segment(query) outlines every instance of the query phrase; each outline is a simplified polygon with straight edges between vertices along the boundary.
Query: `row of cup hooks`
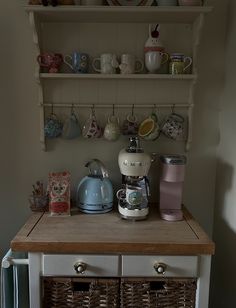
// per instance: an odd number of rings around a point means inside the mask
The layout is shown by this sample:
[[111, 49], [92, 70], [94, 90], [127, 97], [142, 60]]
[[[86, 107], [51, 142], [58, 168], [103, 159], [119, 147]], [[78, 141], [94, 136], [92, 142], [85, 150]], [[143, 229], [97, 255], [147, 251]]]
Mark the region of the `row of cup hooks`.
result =
[[[95, 104], [91, 104], [91, 112], [83, 127], [82, 132], [83, 137], [88, 138], [99, 138], [103, 136], [109, 140], [117, 140], [120, 134], [127, 135], [137, 135], [137, 134], [147, 140], [156, 140], [159, 136], [161, 132], [171, 139], [179, 139], [183, 132], [183, 127], [185, 120], [181, 114], [175, 112], [175, 104], [171, 104], [171, 113], [162, 121], [158, 118], [157, 111], [157, 104], [151, 104], [152, 110], [148, 116], [147, 116], [139, 123], [138, 119], [134, 112], [135, 105], [131, 104], [131, 112], [126, 117], [121, 126], [120, 124], [119, 117], [115, 115], [115, 104], [109, 105], [112, 106], [112, 114], [107, 118], [107, 123], [103, 129], [96, 119], [95, 110]], [[78, 120], [74, 110], [75, 105], [71, 103], [71, 113], [70, 117], [66, 119], [64, 123], [59, 120], [54, 112], [54, 104], [51, 104], [51, 113], [46, 119], [44, 129], [45, 137], [52, 138], [58, 137], [62, 135], [65, 139], [73, 139], [81, 134], [81, 130], [78, 124]]]

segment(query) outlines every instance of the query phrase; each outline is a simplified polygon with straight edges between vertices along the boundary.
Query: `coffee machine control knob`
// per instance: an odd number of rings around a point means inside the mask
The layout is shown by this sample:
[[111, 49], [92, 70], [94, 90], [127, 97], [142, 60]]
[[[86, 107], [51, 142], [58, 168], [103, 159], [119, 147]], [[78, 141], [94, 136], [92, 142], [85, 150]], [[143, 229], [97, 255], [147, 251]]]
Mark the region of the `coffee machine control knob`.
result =
[[154, 263], [154, 268], [157, 273], [157, 274], [161, 274], [164, 275], [167, 267], [167, 265], [163, 263], [156, 263], [155, 265]]
[[84, 263], [82, 262], [78, 262], [74, 264], [74, 268], [77, 274], [83, 274], [85, 271], [87, 267], [88, 266]]

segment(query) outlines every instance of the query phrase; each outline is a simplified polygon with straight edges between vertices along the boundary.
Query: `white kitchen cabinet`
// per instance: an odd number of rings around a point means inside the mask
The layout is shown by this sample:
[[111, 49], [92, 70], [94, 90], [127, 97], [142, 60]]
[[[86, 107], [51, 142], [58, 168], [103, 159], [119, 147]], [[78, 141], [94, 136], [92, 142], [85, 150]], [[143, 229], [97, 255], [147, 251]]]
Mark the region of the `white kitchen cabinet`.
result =
[[[78, 6], [48, 7], [29, 5], [24, 8], [28, 13], [33, 32], [33, 38], [38, 55], [43, 51], [54, 50], [66, 54], [73, 50], [86, 50], [93, 58], [106, 51], [120, 53], [125, 52], [132, 53], [139, 57], [143, 57], [143, 46], [148, 34], [148, 23], [159, 23], [163, 25], [162, 33], [165, 41], [166, 50], [172, 52], [180, 51], [191, 55], [193, 59], [192, 73], [183, 75], [157, 74], [149, 74], [145, 73], [128, 75], [105, 75], [92, 73], [80, 75], [67, 72], [55, 74], [41, 73], [36, 62], [36, 77], [39, 87], [40, 125], [40, 141], [44, 150], [46, 150], [46, 143], [44, 133], [45, 109], [53, 105], [57, 107], [67, 107], [76, 106], [90, 108], [94, 105], [98, 108], [109, 109], [113, 103], [121, 109], [129, 108], [133, 105], [137, 108], [151, 109], [154, 105], [159, 109], [172, 107], [184, 109], [187, 115], [186, 150], [188, 150], [192, 141], [192, 115], [194, 103], [194, 91], [197, 79], [197, 54], [204, 17], [213, 8], [204, 6], [192, 7], [116, 7], [105, 6], [95, 7]], [[172, 88], [176, 90], [170, 92]]]
[[185, 279], [196, 280], [197, 284], [195, 302], [195, 306], [191, 305], [186, 307], [203, 308], [208, 308], [208, 297], [211, 256], [214, 252], [214, 244], [188, 212], [184, 209], [184, 220], [172, 223], [161, 220], [159, 216], [157, 206], [153, 204], [148, 220], [133, 223], [121, 219], [118, 213], [114, 211], [103, 215], [88, 215], [75, 211], [71, 217], [52, 217], [47, 213], [34, 213], [10, 244], [13, 251], [27, 251], [29, 256], [30, 308], [40, 308], [41, 302], [41, 285], [42, 277], [59, 277], [106, 279], [117, 279], [121, 281], [135, 281], [145, 279], [149, 281], [168, 281], [168, 279]]

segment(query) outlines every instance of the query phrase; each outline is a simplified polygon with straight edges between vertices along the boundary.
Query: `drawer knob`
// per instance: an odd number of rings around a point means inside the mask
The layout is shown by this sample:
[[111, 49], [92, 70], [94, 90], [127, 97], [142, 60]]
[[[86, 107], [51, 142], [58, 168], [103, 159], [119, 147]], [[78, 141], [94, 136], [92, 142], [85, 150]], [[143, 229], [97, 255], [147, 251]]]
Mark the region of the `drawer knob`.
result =
[[159, 274], [163, 274], [164, 276], [167, 267], [166, 264], [162, 263], [156, 263], [155, 265], [154, 263], [154, 268], [158, 275]]
[[83, 274], [85, 271], [87, 267], [88, 266], [84, 263], [82, 262], [78, 262], [74, 264], [74, 268], [76, 272], [77, 273], [79, 274]]

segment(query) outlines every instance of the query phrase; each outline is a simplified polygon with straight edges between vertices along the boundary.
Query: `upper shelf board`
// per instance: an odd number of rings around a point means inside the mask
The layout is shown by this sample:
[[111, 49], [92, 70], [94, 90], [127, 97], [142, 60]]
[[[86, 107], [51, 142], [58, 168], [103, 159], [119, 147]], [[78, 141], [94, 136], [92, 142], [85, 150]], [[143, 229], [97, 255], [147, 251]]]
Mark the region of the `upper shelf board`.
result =
[[60, 73], [55, 74], [51, 73], [40, 73], [40, 78], [45, 79], [96, 79], [101, 80], [105, 79], [110, 80], [114, 79], [121, 80], [125, 80], [129, 79], [136, 80], [151, 80], [149, 79], [158, 80], [156, 79], [163, 80], [170, 80], [168, 81], [177, 80], [196, 80], [197, 76], [196, 74], [179, 74], [175, 75], [167, 74], [82, 74]]
[[44, 7], [40, 5], [27, 5], [24, 9], [28, 12], [33, 12], [38, 17], [40, 22], [81, 22], [106, 23], [104, 22], [113, 23], [158, 23], [176, 23], [191, 24], [196, 20], [199, 15], [211, 12], [213, 8], [204, 6], [192, 7], [152, 7], [154, 6], [146, 7], [137, 7], [133, 6], [127, 7], [115, 6], [109, 7], [111, 6], [64, 6], [53, 8], [55, 7]]

